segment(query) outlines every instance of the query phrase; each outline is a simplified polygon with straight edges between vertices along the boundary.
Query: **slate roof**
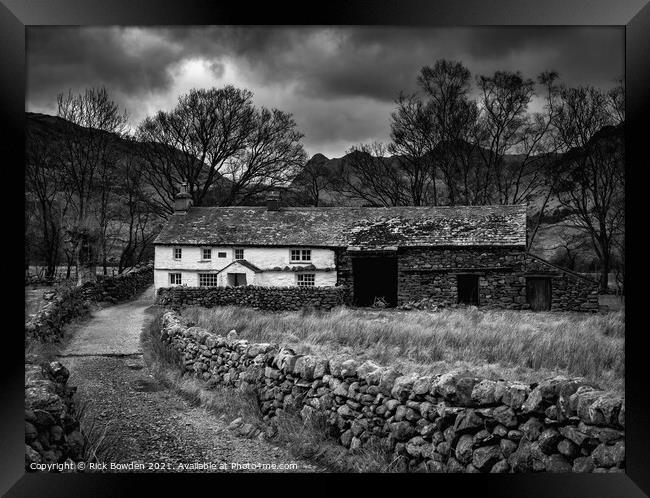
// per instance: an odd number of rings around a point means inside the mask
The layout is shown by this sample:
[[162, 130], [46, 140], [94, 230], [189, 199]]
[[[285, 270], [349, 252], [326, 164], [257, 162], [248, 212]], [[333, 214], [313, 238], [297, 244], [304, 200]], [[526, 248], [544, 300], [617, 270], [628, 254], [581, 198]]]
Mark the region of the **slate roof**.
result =
[[229, 264], [225, 267], [220, 270], [220, 272], [234, 265], [240, 264], [240, 265], [245, 267], [251, 270], [256, 273], [258, 273], [262, 271], [262, 270], [253, 264], [244, 259], [239, 259], [241, 260], [236, 260]]
[[449, 246], [526, 246], [526, 205], [494, 205], [490, 206], [397, 207], [384, 208], [364, 207], [285, 207], [277, 211], [269, 211], [264, 207], [191, 207], [186, 214], [172, 215], [154, 243], [169, 245], [212, 245], [346, 247], [353, 246], [370, 249], [389, 246], [408, 247]]

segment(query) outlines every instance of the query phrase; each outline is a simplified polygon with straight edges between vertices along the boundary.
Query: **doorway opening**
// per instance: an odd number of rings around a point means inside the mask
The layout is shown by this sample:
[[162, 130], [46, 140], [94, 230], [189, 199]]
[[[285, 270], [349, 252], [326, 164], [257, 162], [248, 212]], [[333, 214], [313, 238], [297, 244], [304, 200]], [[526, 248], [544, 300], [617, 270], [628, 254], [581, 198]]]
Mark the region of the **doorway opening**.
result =
[[526, 277], [526, 289], [527, 301], [530, 305], [532, 311], [547, 311], [551, 309], [551, 281], [550, 277]]
[[471, 274], [457, 274], [457, 285], [458, 303], [462, 304], [479, 306], [479, 275]]
[[247, 284], [246, 277], [246, 273], [227, 273], [228, 282], [228, 286], [234, 287], [241, 286], [246, 286]]
[[353, 258], [352, 263], [354, 286], [354, 305], [363, 307], [370, 306], [381, 300], [389, 307], [395, 307], [397, 304], [397, 257], [388, 257], [378, 256], [376, 257]]

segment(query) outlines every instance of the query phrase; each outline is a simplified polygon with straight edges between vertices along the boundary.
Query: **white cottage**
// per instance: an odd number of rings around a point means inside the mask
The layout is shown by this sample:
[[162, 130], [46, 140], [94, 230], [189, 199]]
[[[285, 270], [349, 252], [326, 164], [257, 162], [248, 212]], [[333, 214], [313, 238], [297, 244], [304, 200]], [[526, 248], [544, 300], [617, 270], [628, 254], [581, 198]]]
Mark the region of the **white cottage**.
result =
[[[191, 287], [234, 286], [254, 285], [259, 286], [335, 286], [337, 281], [334, 249], [303, 244], [305, 240], [297, 240], [293, 244], [284, 239], [296, 232], [286, 227], [286, 210], [279, 211], [277, 197], [270, 197], [266, 207], [192, 207], [191, 198], [183, 186], [176, 198], [175, 211], [169, 222], [155, 241], [155, 266], [154, 281], [156, 292], [159, 288], [183, 285]], [[278, 232], [284, 227], [285, 238]]]

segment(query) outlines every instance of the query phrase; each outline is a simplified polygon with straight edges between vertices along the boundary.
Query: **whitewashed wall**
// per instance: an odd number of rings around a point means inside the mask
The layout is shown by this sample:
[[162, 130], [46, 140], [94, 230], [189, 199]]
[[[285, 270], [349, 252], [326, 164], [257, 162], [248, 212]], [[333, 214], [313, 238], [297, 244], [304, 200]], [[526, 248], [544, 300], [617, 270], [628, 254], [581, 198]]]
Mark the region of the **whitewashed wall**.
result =
[[[175, 260], [173, 256], [173, 246], [155, 246], [155, 261], [154, 282], [156, 290], [161, 287], [170, 287], [169, 273], [180, 272], [182, 281], [181, 285], [194, 286], [199, 286], [198, 272], [217, 272], [234, 262], [234, 247], [204, 246], [212, 248], [212, 259], [207, 261], [201, 259], [202, 247], [182, 246], [182, 256], [180, 260]], [[271, 247], [243, 247], [245, 260], [263, 270], [271, 270], [277, 267], [283, 268], [286, 266], [297, 267], [313, 265], [320, 270], [328, 268], [332, 271], [308, 271], [315, 274], [315, 286], [332, 286], [336, 284], [335, 258], [335, 252], [331, 249], [311, 248], [311, 261], [302, 263], [290, 262], [290, 247], [283, 248]], [[247, 273], [247, 284], [265, 286], [293, 286], [297, 285], [296, 271], [267, 271], [260, 273], [255, 273], [240, 265], [234, 265], [218, 278], [219, 285], [227, 285], [227, 273]], [[218, 258], [218, 252], [226, 252], [226, 258]]]

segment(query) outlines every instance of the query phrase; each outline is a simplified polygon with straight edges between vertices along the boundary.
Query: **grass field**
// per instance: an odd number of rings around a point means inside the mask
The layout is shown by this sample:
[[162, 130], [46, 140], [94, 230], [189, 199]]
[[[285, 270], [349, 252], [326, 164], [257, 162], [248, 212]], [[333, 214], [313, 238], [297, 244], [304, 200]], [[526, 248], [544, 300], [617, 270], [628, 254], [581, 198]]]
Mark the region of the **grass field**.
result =
[[292, 347], [297, 353], [322, 355], [329, 357], [338, 355], [353, 356], [360, 360], [370, 359], [382, 365], [399, 365], [404, 372], [441, 373], [454, 369], [465, 369], [483, 377], [536, 382], [547, 376], [559, 374], [582, 376], [606, 389], [624, 391], [624, 312], [601, 314], [564, 313], [538, 313], [515, 311], [483, 311], [476, 308], [449, 310], [438, 312], [414, 311], [379, 311], [342, 308], [327, 312], [289, 312], [273, 313], [235, 307], [225, 307], [210, 309], [192, 307], [184, 310], [183, 317], [215, 333], [225, 335], [230, 329], [236, 329], [240, 337], [256, 342], [275, 342]]

